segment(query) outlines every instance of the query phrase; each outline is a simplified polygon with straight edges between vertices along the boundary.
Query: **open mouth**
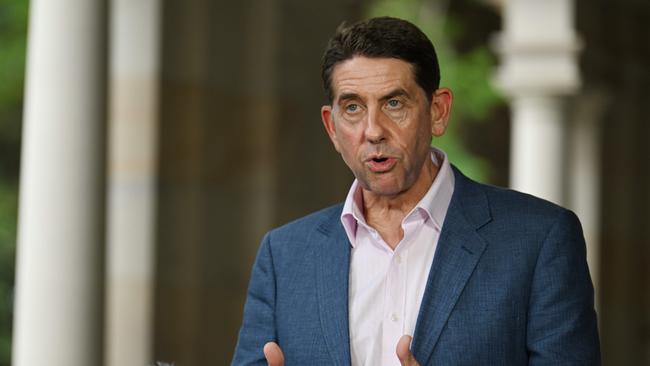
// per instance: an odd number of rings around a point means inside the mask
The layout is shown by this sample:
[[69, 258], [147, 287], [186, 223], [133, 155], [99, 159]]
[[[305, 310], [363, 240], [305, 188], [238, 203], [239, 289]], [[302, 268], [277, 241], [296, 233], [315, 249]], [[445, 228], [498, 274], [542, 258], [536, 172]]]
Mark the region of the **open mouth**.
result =
[[370, 170], [376, 173], [381, 173], [386, 172], [392, 169], [396, 162], [396, 158], [386, 157], [376, 157], [367, 161], [368, 166]]

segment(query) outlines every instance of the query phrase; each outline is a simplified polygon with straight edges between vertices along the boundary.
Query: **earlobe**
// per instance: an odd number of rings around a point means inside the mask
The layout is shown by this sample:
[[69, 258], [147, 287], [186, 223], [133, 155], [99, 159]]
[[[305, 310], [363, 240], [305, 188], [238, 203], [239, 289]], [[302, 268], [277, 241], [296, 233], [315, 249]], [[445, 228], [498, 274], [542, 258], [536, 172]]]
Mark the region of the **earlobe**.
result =
[[333, 118], [332, 111], [332, 106], [328, 105], [324, 105], [321, 109], [321, 117], [322, 121], [327, 133], [335, 148], [338, 153], [339, 149], [336, 132], [336, 126]]
[[443, 135], [447, 128], [451, 112], [451, 108], [453, 100], [453, 95], [450, 89], [446, 88], [440, 88], [434, 92], [431, 104], [431, 132], [433, 136], [439, 137]]

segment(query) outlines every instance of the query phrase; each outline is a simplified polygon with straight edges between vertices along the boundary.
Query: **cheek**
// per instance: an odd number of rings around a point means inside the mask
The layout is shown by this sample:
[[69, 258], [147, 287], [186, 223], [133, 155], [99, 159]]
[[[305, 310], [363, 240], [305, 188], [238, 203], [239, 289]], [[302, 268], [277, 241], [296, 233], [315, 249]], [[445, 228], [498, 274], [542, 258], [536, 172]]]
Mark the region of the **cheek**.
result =
[[413, 130], [408, 133], [403, 134], [400, 143], [401, 148], [405, 153], [404, 158], [408, 160], [408, 165], [413, 166], [418, 165], [422, 159], [422, 156], [426, 156], [430, 148], [431, 139], [427, 129]]
[[422, 124], [420, 124], [417, 138], [420, 145], [427, 149], [430, 147], [432, 139], [433, 134], [431, 125], [427, 116], [423, 116]]
[[342, 133], [338, 133], [336, 140], [337, 150], [341, 155], [346, 163], [350, 162], [350, 158], [354, 153], [352, 146], [350, 137], [347, 135]]
[[421, 151], [429, 146], [431, 140], [429, 131], [427, 127], [419, 126], [416, 127], [412, 125], [408, 127], [399, 130], [399, 143], [403, 149], [409, 151], [413, 152], [417, 151]]
[[337, 136], [338, 143], [342, 152], [344, 152], [349, 155], [351, 152], [355, 151], [358, 145], [359, 140], [357, 135], [358, 135], [357, 131], [349, 128], [339, 128]]
[[394, 123], [398, 126], [408, 124], [409, 118], [410, 116], [409, 111], [406, 107], [402, 109], [398, 110], [393, 110], [385, 111], [384, 114]]

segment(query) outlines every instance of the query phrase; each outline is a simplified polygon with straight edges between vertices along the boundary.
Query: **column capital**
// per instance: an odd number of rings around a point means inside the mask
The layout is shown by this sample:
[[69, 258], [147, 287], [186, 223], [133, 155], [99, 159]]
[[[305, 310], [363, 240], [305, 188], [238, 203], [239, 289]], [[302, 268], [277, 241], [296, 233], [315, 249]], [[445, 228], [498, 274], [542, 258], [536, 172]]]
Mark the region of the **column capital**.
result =
[[510, 0], [503, 3], [503, 18], [504, 30], [493, 38], [493, 48], [501, 57], [502, 61], [494, 76], [494, 82], [501, 91], [510, 96], [529, 95], [566, 95], [575, 93], [580, 86], [580, 77], [577, 57], [582, 47], [582, 42], [573, 29], [573, 0], [548, 0], [542, 1], [520, 0]]

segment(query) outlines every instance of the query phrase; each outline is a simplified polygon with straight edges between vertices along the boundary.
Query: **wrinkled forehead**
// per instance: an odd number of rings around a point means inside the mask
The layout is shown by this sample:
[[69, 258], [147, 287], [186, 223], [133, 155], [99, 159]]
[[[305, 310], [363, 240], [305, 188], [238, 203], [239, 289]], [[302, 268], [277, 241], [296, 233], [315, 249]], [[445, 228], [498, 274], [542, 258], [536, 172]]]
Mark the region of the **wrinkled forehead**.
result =
[[410, 90], [415, 93], [419, 87], [416, 82], [412, 65], [402, 60], [393, 58], [371, 58], [360, 56], [341, 62], [333, 68], [332, 79], [333, 102], [335, 103], [342, 94], [353, 94], [365, 95], [368, 97], [378, 96], [398, 88], [406, 90]]

